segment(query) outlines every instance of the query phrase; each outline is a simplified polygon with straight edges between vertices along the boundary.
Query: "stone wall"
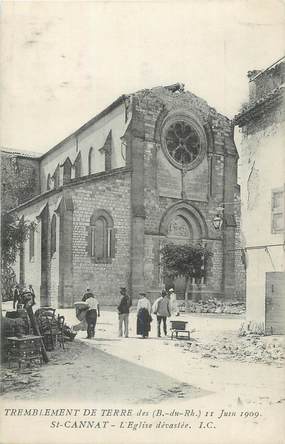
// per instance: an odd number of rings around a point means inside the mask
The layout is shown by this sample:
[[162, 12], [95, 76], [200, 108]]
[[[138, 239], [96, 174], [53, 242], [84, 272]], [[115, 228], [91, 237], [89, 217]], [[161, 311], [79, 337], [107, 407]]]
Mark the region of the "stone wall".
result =
[[[66, 186], [60, 191], [52, 191], [45, 196], [41, 196], [29, 205], [19, 207], [17, 214], [38, 223], [35, 235], [35, 257], [30, 261], [29, 252], [29, 239], [24, 245], [24, 284], [32, 284], [35, 290], [38, 303], [55, 307], [73, 307], [73, 302], [81, 299], [87, 287], [91, 287], [102, 305], [114, 305], [118, 302], [120, 286], [129, 287], [130, 273], [130, 234], [131, 230], [130, 203], [130, 173], [126, 168], [97, 176], [93, 175], [86, 180], [79, 180]], [[88, 230], [92, 213], [100, 208], [107, 211], [114, 220], [115, 246], [114, 257], [107, 263], [93, 263], [88, 252]], [[51, 222], [54, 215], [56, 219], [56, 251], [51, 256]], [[42, 244], [43, 214], [47, 223], [46, 242], [47, 251], [43, 255]], [[46, 291], [43, 287], [42, 274], [42, 262], [46, 259], [45, 272], [47, 282]], [[20, 274], [19, 259], [15, 266], [18, 281]]]
[[[50, 225], [51, 217], [54, 213], [61, 195], [61, 193], [55, 193], [48, 198], [42, 198], [27, 206], [20, 207], [17, 212], [19, 217], [25, 216], [23, 217], [30, 222], [34, 222], [37, 224], [35, 232], [34, 245], [34, 257], [30, 259], [29, 238], [24, 245], [24, 271], [23, 276], [25, 285], [33, 284], [32, 285], [35, 291], [37, 304], [50, 305], [57, 307], [58, 305], [58, 283], [59, 279], [58, 268], [59, 240], [58, 232], [56, 239], [56, 250], [52, 258], [50, 256]], [[41, 288], [42, 244], [41, 246], [42, 231], [41, 214], [46, 206], [48, 205], [48, 231], [47, 245], [48, 249], [47, 253], [48, 261], [47, 259], [46, 272], [48, 277], [47, 288], [48, 297], [45, 301], [41, 297], [42, 292]], [[20, 271], [19, 257], [15, 265], [17, 280], [19, 283]], [[60, 223], [57, 220], [57, 231]]]
[[[126, 172], [119, 173], [102, 176], [99, 181], [93, 181], [88, 183], [84, 183], [72, 188], [71, 193], [74, 205], [73, 220], [73, 288], [74, 300], [80, 300], [87, 287], [91, 288], [99, 299], [99, 303], [105, 305], [116, 304], [119, 299], [119, 290], [121, 286], [128, 287], [129, 283], [130, 265], [130, 228], [131, 224], [130, 203], [130, 173]], [[88, 253], [88, 229], [90, 225], [90, 218], [94, 210], [105, 209], [113, 219], [115, 232], [115, 254], [110, 263], [93, 263]]]
[[[225, 158], [236, 158], [237, 155], [233, 140], [231, 122], [225, 117], [219, 114], [203, 100], [188, 92], [175, 94], [164, 88], [156, 88], [136, 93], [136, 110], [143, 119], [144, 123], [144, 203], [145, 215], [144, 228], [145, 232], [144, 245], [144, 275], [146, 288], [155, 294], [161, 285], [159, 266], [159, 252], [165, 239], [160, 232], [160, 225], [163, 217], [172, 206], [179, 202], [184, 202], [192, 205], [201, 215], [207, 227], [207, 244], [214, 254], [208, 275], [207, 284], [203, 291], [208, 295], [212, 293], [219, 297], [225, 294], [225, 275], [224, 267], [226, 266], [225, 251], [230, 248], [234, 249], [236, 241], [239, 237], [239, 233], [234, 228], [225, 226], [219, 233], [213, 228], [212, 220], [217, 212], [217, 208], [225, 199], [234, 201], [234, 194], [236, 183], [236, 161], [225, 164]], [[160, 127], [163, 119], [172, 113], [188, 113], [196, 118], [204, 129], [207, 140], [207, 148], [203, 159], [196, 167], [187, 171], [182, 177], [181, 170], [173, 166], [165, 156], [160, 137]], [[236, 294], [241, 294], [240, 288], [236, 291], [234, 287], [227, 289], [228, 297], [236, 298]], [[233, 263], [232, 270], [228, 268], [229, 280], [234, 284], [235, 267]], [[234, 213], [234, 205], [224, 210], [227, 218]], [[226, 241], [223, 239], [227, 231]], [[241, 268], [238, 273], [243, 273]]]

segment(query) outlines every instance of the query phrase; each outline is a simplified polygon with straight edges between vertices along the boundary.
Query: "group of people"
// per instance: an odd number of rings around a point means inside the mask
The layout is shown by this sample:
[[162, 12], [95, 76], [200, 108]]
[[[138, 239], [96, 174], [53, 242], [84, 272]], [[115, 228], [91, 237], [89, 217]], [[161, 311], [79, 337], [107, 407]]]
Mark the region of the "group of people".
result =
[[142, 336], [142, 338], [147, 338], [151, 329], [152, 314], [156, 315], [157, 321], [157, 337], [161, 337], [161, 324], [163, 324], [163, 330], [165, 337], [167, 334], [167, 318], [173, 315], [179, 315], [178, 307], [177, 304], [176, 295], [173, 288], [169, 288], [168, 293], [166, 290], [162, 290], [161, 295], [157, 298], [152, 307], [149, 300], [144, 292], [139, 293], [140, 298], [138, 302], [137, 309], [137, 334]]
[[[139, 300], [137, 306], [137, 334], [142, 336], [142, 338], [147, 338], [151, 329], [152, 314], [157, 316], [157, 336], [161, 338], [161, 322], [163, 325], [163, 331], [166, 337], [167, 333], [167, 317], [174, 315], [179, 315], [176, 297], [173, 287], [168, 290], [169, 291], [163, 290], [152, 306], [144, 291], [139, 294]], [[94, 338], [97, 319], [100, 315], [100, 308], [97, 300], [89, 288], [88, 288], [83, 296], [82, 300], [87, 306], [86, 317], [85, 317], [87, 325], [87, 335], [86, 339], [90, 339]], [[120, 292], [120, 302], [117, 308], [118, 309], [119, 323], [119, 337], [124, 336], [126, 339], [129, 335], [129, 314], [132, 303], [132, 298], [129, 296], [125, 287], [121, 287]]]
[[[161, 323], [163, 326], [163, 330], [165, 337], [167, 334], [167, 317], [174, 315], [180, 315], [177, 304], [176, 295], [172, 287], [168, 291], [162, 290], [161, 295], [157, 298], [152, 307], [150, 301], [147, 297], [146, 293], [140, 291], [137, 307], [137, 334], [142, 336], [143, 338], [147, 338], [151, 329], [152, 314], [156, 316], [157, 320], [157, 336], [161, 338]], [[85, 303], [85, 318], [87, 326], [87, 335], [86, 339], [90, 339], [94, 338], [97, 319], [100, 315], [100, 307], [98, 301], [90, 289], [88, 287], [81, 301]], [[126, 287], [120, 287], [120, 302], [117, 308], [119, 317], [119, 337], [129, 337], [129, 314], [132, 303], [132, 299], [128, 294]], [[14, 289], [13, 308], [26, 308], [27, 304], [33, 306], [35, 303], [35, 293], [31, 284], [27, 288], [23, 289], [17, 284]]]

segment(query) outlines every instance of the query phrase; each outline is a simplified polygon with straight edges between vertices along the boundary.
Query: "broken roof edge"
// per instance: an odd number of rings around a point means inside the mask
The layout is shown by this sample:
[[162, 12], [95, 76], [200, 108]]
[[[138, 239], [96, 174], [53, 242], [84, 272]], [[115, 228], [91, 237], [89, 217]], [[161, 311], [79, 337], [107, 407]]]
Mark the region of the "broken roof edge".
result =
[[271, 91], [263, 97], [251, 103], [246, 103], [244, 109], [242, 109], [239, 113], [234, 116], [233, 121], [234, 125], [240, 127], [244, 126], [245, 122], [244, 120], [246, 116], [250, 115], [253, 111], [259, 107], [261, 107], [267, 102], [272, 99], [282, 99], [285, 90], [285, 86], [283, 84]]
[[249, 82], [256, 80], [257, 78], [261, 76], [265, 73], [273, 69], [277, 66], [283, 62], [285, 62], [285, 56], [282, 56], [281, 58], [276, 61], [266, 68], [264, 69], [259, 71], [256, 75], [251, 78], [250, 78]]
[[64, 144], [73, 138], [75, 138], [83, 131], [92, 125], [122, 104], [129, 98], [138, 94], [151, 91], [155, 92], [155, 90], [163, 89], [171, 93], [188, 93], [204, 102], [209, 108], [213, 112], [231, 122], [231, 119], [225, 115], [218, 112], [215, 108], [210, 106], [206, 100], [185, 89], [185, 84], [181, 82], [176, 82], [178, 83], [163, 86], [163, 85], [150, 88], [142, 89], [128, 94], [124, 94], [120, 96], [113, 102], [96, 115], [81, 126], [76, 130], [67, 136], [55, 145], [43, 153], [38, 153], [26, 151], [19, 151], [1, 148], [1, 151], [6, 151], [11, 154], [15, 154], [19, 156], [33, 158], [40, 161], [58, 149]]
[[223, 119], [228, 123], [232, 123], [233, 120], [234, 119], [220, 112], [205, 99], [204, 98], [185, 88], [185, 84], [180, 82], [171, 85], [167, 85], [163, 86], [163, 85], [153, 87], [139, 90], [129, 96], [133, 96], [136, 94], [141, 94], [146, 95], [149, 93], [151, 93], [161, 101], [161, 97], [156, 93], [163, 90], [169, 94], [179, 94], [183, 95], [183, 94], [187, 95], [187, 94], [196, 99], [197, 99], [206, 106], [209, 110], [209, 112], [212, 116], [215, 115]]

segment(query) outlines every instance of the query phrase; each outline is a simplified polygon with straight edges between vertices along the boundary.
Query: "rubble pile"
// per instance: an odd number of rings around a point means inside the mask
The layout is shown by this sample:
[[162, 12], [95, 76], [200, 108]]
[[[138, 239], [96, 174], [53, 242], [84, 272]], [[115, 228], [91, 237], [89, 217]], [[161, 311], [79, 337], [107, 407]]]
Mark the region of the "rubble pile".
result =
[[265, 324], [262, 322], [254, 322], [250, 321], [246, 323], [242, 323], [238, 333], [239, 336], [245, 336], [254, 334], [259, 335], [265, 335]]
[[[202, 301], [196, 302], [192, 301], [188, 301], [187, 308], [186, 312], [197, 313], [214, 313], [219, 314], [223, 313], [228, 314], [241, 314], [245, 313], [246, 308], [245, 303], [240, 301], [228, 302], [224, 302], [217, 299], [209, 299]], [[185, 304], [182, 304], [182, 310], [185, 309]]]
[[270, 364], [274, 363], [283, 365], [285, 357], [285, 345], [284, 338], [278, 337], [264, 337], [257, 335], [250, 335], [252, 336], [229, 338], [217, 338], [211, 343], [206, 343], [195, 341], [182, 345], [184, 349], [193, 353], [197, 353], [201, 358], [220, 359], [228, 359], [246, 362], [260, 362]]

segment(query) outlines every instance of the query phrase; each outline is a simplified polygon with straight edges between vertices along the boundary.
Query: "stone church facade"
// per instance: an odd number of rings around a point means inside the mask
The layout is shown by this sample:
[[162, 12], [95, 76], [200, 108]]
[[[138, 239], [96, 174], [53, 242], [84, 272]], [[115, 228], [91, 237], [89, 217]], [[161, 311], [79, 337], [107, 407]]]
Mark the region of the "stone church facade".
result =
[[[103, 305], [117, 304], [120, 286], [127, 286], [135, 299], [141, 290], [147, 291], [152, 299], [156, 296], [164, 284], [160, 267], [160, 249], [168, 242], [203, 242], [213, 253], [202, 282], [192, 284], [192, 294], [197, 298], [217, 297], [223, 299], [244, 298], [242, 259], [234, 251], [239, 244], [239, 189], [237, 185], [237, 152], [233, 138], [233, 128], [230, 120], [217, 112], [202, 99], [184, 90], [183, 85], [177, 84], [167, 87], [159, 87], [120, 97], [106, 109], [42, 156], [24, 159], [33, 166], [24, 175], [36, 177], [30, 199], [17, 203], [16, 211], [19, 216], [38, 223], [21, 251], [16, 266], [17, 276], [21, 283], [32, 284], [43, 305], [68, 307], [78, 300], [87, 287], [91, 287]], [[223, 224], [220, 230], [214, 229], [213, 218], [222, 209]], [[167, 284], [175, 285], [179, 296], [183, 294], [183, 279], [178, 279]], [[12, 154], [2, 153], [2, 164], [13, 158]]]

